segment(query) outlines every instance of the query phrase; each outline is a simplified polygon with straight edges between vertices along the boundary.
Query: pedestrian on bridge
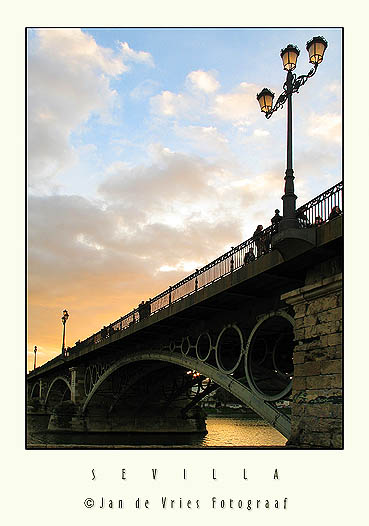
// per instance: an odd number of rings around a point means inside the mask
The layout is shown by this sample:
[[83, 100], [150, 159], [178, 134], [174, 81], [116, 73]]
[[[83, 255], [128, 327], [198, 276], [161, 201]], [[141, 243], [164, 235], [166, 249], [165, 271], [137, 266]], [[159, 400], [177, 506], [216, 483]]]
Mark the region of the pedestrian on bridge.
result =
[[263, 225], [258, 225], [253, 235], [253, 239], [254, 239], [257, 251], [257, 257], [259, 257], [265, 253], [266, 253], [266, 237], [264, 232], [263, 231]]
[[282, 219], [282, 215], [281, 217], [278, 209], [275, 210], [275, 214], [271, 220], [272, 228], [271, 235], [273, 235], [277, 233], [279, 228], [279, 223]]
[[138, 308], [139, 321], [140, 321], [145, 318], [144, 317], [145, 303], [143, 300], [142, 300], [139, 305]]
[[304, 228], [308, 227], [312, 226], [311, 225], [308, 218], [304, 212], [303, 211], [299, 211], [298, 213], [297, 211], [296, 217], [298, 220], [300, 227]]
[[331, 220], [335, 218], [340, 216], [342, 213], [339, 207], [340, 206], [334, 206], [331, 211], [329, 216], [328, 220]]
[[249, 251], [245, 254], [244, 259], [244, 265], [245, 265], [253, 261], [255, 261], [254, 247], [251, 246], [249, 249]]
[[145, 318], [146, 318], [150, 317], [151, 313], [151, 297], [147, 302], [146, 300], [145, 307]]

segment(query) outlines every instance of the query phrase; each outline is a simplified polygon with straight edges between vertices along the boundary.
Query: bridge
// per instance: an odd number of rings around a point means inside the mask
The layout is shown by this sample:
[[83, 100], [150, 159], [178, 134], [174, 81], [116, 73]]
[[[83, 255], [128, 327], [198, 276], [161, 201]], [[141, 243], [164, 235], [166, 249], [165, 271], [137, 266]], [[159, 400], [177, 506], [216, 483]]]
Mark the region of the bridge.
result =
[[[297, 210], [299, 228], [278, 231], [278, 218], [268, 227], [117, 320], [27, 375], [28, 408], [30, 412], [50, 415], [48, 430], [91, 432], [206, 432], [206, 420], [199, 403], [216, 388], [222, 387], [259, 415], [286, 437], [290, 447], [342, 448], [342, 262], [343, 250], [342, 227], [342, 183], [338, 183]], [[291, 411], [280, 408], [285, 400]]]

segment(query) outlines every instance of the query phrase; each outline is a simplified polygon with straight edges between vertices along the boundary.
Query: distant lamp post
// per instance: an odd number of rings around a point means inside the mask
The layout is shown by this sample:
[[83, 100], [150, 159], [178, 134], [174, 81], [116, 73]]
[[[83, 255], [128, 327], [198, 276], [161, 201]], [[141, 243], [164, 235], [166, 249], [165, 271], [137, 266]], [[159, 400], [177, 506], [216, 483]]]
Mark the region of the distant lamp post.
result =
[[34, 369], [36, 369], [36, 360], [37, 346], [34, 346], [34, 355], [35, 353], [34, 362]]
[[274, 93], [265, 87], [257, 96], [261, 111], [265, 114], [265, 117], [269, 119], [273, 113], [281, 107], [282, 107], [287, 100], [287, 166], [285, 174], [285, 185], [284, 194], [282, 198], [283, 204], [283, 217], [280, 223], [280, 230], [285, 230], [289, 228], [298, 228], [299, 226], [296, 216], [296, 196], [294, 192], [294, 179], [292, 163], [292, 94], [298, 91], [301, 86], [305, 84], [307, 80], [315, 74], [318, 66], [323, 60], [324, 53], [328, 45], [327, 41], [323, 37], [318, 36], [307, 42], [306, 46], [309, 56], [309, 60], [314, 66], [307, 75], [302, 75], [298, 77], [292, 72], [296, 67], [297, 59], [300, 53], [299, 49], [295, 45], [290, 44], [285, 48], [281, 50], [281, 56], [284, 68], [287, 72], [286, 80], [283, 86], [284, 90], [277, 100], [273, 108], [273, 103]]
[[61, 319], [63, 324], [63, 332], [62, 349], [62, 355], [65, 355], [65, 329], [66, 323], [69, 317], [67, 310], [63, 310], [63, 315]]

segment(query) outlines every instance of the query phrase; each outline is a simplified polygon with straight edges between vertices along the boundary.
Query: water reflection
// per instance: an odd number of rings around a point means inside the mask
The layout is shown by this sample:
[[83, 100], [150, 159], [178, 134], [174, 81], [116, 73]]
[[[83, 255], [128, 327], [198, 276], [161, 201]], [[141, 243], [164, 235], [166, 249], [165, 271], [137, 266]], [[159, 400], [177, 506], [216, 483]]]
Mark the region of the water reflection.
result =
[[280, 433], [263, 421], [257, 418], [243, 417], [208, 417], [207, 422], [208, 435], [195, 435], [182, 433], [178, 434], [106, 433], [53, 433], [47, 431], [48, 416], [41, 416], [29, 415], [28, 420], [27, 442], [29, 446], [37, 447], [72, 446], [93, 448], [94, 446], [108, 448], [135, 448], [139, 447], [148, 448], [171, 448], [175, 447], [194, 448], [229, 447], [279, 447], [285, 445], [286, 439]]
[[204, 438], [203, 447], [226, 447], [245, 446], [243, 447], [281, 446], [285, 445], [287, 439], [276, 430], [261, 419], [220, 418], [214, 417], [207, 420], [208, 435]]

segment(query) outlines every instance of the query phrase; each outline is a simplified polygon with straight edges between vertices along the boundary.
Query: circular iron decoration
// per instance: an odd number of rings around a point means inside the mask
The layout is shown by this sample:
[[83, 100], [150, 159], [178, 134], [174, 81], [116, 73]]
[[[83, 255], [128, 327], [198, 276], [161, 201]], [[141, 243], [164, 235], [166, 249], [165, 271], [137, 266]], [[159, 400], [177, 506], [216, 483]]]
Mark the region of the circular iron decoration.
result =
[[210, 333], [202, 333], [198, 338], [196, 342], [196, 355], [199, 360], [204, 362], [208, 359], [211, 353], [212, 348], [211, 343], [211, 338], [209, 334]]
[[237, 369], [241, 361], [243, 354], [243, 336], [241, 331], [237, 325], [233, 324], [223, 328], [218, 337], [215, 348], [216, 363], [220, 371], [226, 374], [231, 374]]
[[245, 367], [245, 373], [249, 386], [256, 396], [266, 401], [274, 401], [282, 399], [289, 394], [292, 387], [293, 369], [294, 327], [294, 319], [285, 312], [281, 311], [264, 316], [255, 326], [251, 332], [246, 346]]

